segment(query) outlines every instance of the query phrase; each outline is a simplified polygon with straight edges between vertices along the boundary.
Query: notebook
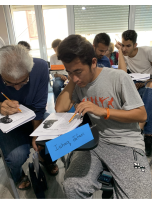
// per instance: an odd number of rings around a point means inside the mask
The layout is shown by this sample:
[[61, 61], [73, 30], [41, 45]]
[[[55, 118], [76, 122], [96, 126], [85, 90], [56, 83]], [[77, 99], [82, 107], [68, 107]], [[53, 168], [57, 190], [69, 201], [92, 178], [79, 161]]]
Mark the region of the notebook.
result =
[[0, 115], [0, 128], [3, 133], [7, 133], [19, 126], [21, 126], [21, 125], [26, 123], [34, 119], [36, 115], [35, 114], [33, 111], [26, 107], [22, 105], [20, 105], [20, 107], [18, 108], [20, 108], [22, 112], [13, 114], [14, 115], [5, 116], [1, 114]]
[[75, 113], [51, 113], [41, 124], [38, 128], [34, 130], [34, 132], [29, 136], [39, 136], [36, 141], [43, 140], [53, 139], [74, 129], [80, 125], [84, 119], [77, 114], [69, 124], [69, 121], [74, 114]]

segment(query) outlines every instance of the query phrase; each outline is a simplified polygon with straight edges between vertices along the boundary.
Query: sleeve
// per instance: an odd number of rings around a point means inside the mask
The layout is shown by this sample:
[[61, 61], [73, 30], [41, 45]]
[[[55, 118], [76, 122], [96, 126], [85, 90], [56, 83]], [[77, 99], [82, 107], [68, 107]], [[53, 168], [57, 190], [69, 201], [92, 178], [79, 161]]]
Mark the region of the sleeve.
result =
[[32, 103], [32, 105], [35, 109], [35, 112], [36, 116], [34, 120], [39, 120], [43, 119], [44, 114], [46, 110], [46, 107], [48, 95], [48, 87], [49, 77], [48, 66], [46, 62], [44, 60], [41, 66], [41, 70], [43, 70], [39, 73], [41, 74], [37, 89], [36, 94]]
[[56, 65], [55, 64], [53, 57], [53, 54], [50, 58], [50, 66], [52, 65]]
[[74, 103], [80, 103], [81, 101], [79, 99], [77, 92], [77, 87], [75, 87], [75, 88], [72, 95], [72, 101], [74, 101]]
[[123, 71], [122, 72], [120, 76], [121, 85], [121, 89], [120, 93], [121, 95], [120, 97], [122, 101], [122, 109], [125, 110], [129, 110], [137, 108], [143, 106], [144, 104], [136, 88], [134, 83], [129, 75]]
[[106, 67], [112, 68], [111, 67], [111, 65], [109, 59], [108, 59], [106, 63]]
[[148, 59], [151, 63], [152, 61], [152, 47], [148, 47], [148, 54], [147, 52], [148, 56]]

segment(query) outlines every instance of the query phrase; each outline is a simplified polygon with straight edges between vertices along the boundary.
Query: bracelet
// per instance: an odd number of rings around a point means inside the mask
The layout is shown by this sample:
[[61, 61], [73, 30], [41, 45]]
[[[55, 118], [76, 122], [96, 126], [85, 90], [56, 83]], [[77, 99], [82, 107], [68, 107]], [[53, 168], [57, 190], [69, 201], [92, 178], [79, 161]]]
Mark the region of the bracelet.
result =
[[109, 119], [110, 115], [110, 112], [109, 108], [105, 108], [107, 111], [107, 116], [104, 117], [105, 120]]

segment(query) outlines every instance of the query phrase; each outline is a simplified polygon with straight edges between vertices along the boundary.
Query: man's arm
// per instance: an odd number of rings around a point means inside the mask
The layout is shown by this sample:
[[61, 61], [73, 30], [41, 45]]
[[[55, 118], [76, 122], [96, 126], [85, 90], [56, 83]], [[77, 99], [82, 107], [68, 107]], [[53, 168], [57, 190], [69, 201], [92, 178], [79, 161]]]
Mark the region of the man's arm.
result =
[[122, 51], [122, 47], [120, 42], [117, 41], [115, 45], [115, 46], [118, 50], [119, 54], [118, 63], [118, 69], [121, 69], [125, 71], [126, 72], [127, 72], [127, 68], [124, 58]]
[[66, 112], [70, 110], [74, 103], [72, 100], [72, 94], [74, 90], [75, 86], [75, 84], [71, 79], [70, 81], [64, 89], [60, 94], [57, 99], [56, 102], [55, 108], [56, 112]]
[[[42, 122], [42, 120], [33, 120], [32, 122], [33, 128], [34, 131]], [[32, 145], [35, 151], [38, 151], [38, 146], [37, 148], [36, 142], [35, 142], [37, 137], [33, 137], [32, 140]]]

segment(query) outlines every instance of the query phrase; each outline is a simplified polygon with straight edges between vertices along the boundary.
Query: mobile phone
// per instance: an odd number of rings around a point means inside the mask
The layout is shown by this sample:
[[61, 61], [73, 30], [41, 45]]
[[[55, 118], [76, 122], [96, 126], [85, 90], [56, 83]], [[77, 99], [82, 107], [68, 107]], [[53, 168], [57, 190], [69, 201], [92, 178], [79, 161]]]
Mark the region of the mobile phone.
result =
[[112, 180], [112, 176], [110, 172], [103, 170], [105, 171], [103, 171], [99, 174], [98, 179], [97, 177], [98, 182], [108, 185], [110, 184]]

